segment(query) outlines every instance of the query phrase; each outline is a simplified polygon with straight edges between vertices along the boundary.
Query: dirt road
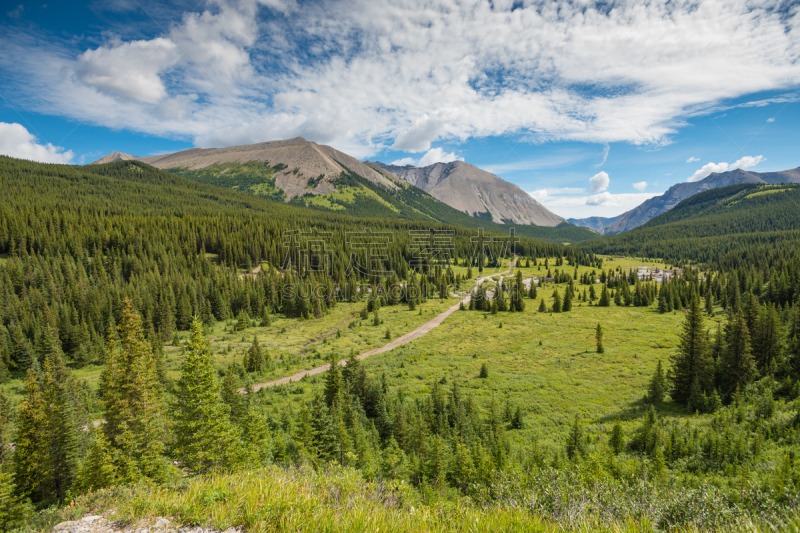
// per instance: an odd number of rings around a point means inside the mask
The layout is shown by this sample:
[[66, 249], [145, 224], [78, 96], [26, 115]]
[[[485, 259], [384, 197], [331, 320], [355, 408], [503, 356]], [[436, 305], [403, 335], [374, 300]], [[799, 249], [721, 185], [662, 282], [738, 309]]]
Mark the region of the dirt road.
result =
[[[423, 336], [441, 324], [445, 319], [458, 310], [462, 302], [466, 306], [470, 300], [469, 292], [460, 302], [452, 306], [432, 319], [424, 323], [413, 330], [399, 337], [380, 347], [359, 354], [356, 358], [362, 360], [370, 356], [386, 352], [406, 344]], [[325, 372], [331, 367], [329, 363], [312, 369], [303, 371], [275, 380], [253, 385], [253, 390], [257, 391], [262, 388], [285, 384], [302, 379], [303, 377], [316, 375]], [[512, 273], [517, 260], [516, 255], [507, 271], [502, 274], [500, 283], [502, 283], [503, 276]], [[478, 286], [492, 276], [476, 277], [476, 286]], [[342, 360], [340, 364], [345, 365], [346, 361]]]

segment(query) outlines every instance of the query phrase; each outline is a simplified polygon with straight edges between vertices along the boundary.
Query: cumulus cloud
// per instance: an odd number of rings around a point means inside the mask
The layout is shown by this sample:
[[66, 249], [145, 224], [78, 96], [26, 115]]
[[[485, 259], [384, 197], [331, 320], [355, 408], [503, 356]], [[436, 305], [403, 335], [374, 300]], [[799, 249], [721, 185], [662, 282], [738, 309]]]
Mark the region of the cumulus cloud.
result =
[[430, 150], [420, 159], [419, 164], [420, 167], [428, 166], [439, 162], [446, 163], [454, 161], [463, 161], [463, 158], [451, 152], [445, 152], [442, 148], [438, 147]]
[[639, 182], [633, 183], [632, 185], [635, 189], [639, 191], [643, 191], [647, 189], [648, 183], [645, 181], [641, 181]]
[[609, 188], [610, 180], [609, 176], [606, 172], [602, 171], [593, 176], [589, 181], [591, 185], [591, 193], [597, 193], [603, 191]]
[[687, 182], [696, 182], [704, 179], [713, 173], [719, 173], [739, 169], [746, 169], [754, 166], [766, 159], [761, 155], [757, 156], [747, 156], [743, 157], [732, 164], [729, 164], [725, 162], [717, 163], [710, 162], [705, 165], [696, 171], [693, 175], [688, 178]]
[[698, 157], [693, 157], [695, 156], [688, 158], [686, 161], [686, 163], [691, 163], [699, 161], [701, 159]]
[[775, 118], [770, 118], [766, 120], [768, 121], [766, 122], [769, 122], [770, 123], [775, 121]]
[[157, 103], [167, 97], [167, 90], [159, 75], [176, 64], [179, 58], [177, 46], [169, 39], [158, 38], [148, 41], [135, 41], [127, 43], [119, 43], [115, 46], [105, 46], [84, 52], [78, 59], [75, 71], [80, 80], [85, 84], [107, 94], [117, 93], [122, 96], [145, 103]]
[[617, 202], [612, 194], [607, 191], [599, 194], [593, 195], [586, 199], [585, 204], [591, 206], [616, 206]]
[[404, 166], [411, 165], [415, 165], [415, 160], [411, 157], [406, 157], [394, 161], [390, 163], [391, 165]]
[[59, 163], [66, 164], [71, 162], [74, 157], [74, 153], [55, 146], [49, 143], [45, 144], [40, 144], [35, 136], [30, 133], [25, 127], [17, 123], [0, 123], [0, 154], [16, 158], [24, 159], [47, 163]]
[[800, 14], [742, 0], [708, 0], [703, 2], [619, 0], [611, 10], [582, 2], [499, 2], [429, 3], [422, 0], [397, 0], [389, 4], [364, 0], [333, 0], [300, 10], [292, 0], [214, 0], [212, 10], [186, 13], [153, 39], [124, 41], [110, 37], [96, 49], [75, 49], [77, 45], [11, 29], [0, 40], [5, 83], [28, 109], [156, 135], [188, 137], [201, 147], [257, 142], [300, 135], [364, 158], [390, 147], [415, 153], [430, 151], [432, 142], [514, 134], [530, 142], [568, 140], [603, 143], [666, 144], [690, 116], [722, 111], [726, 102], [745, 95], [796, 87], [800, 82], [796, 61], [800, 53]]

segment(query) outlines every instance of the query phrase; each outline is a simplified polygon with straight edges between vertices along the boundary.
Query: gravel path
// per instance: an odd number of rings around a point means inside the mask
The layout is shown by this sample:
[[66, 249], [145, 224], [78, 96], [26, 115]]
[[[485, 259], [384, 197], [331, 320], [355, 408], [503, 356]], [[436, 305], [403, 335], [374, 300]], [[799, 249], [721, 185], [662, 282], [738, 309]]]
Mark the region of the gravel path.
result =
[[[458, 310], [462, 302], [466, 306], [470, 300], [469, 292], [464, 299], [415, 329], [399, 337], [380, 347], [359, 354], [356, 358], [362, 360], [370, 356], [386, 352], [406, 344], [423, 336], [441, 324], [445, 319]], [[307, 376], [311, 376], [325, 372], [331, 367], [329, 363], [312, 369], [299, 372], [289, 376], [266, 382], [253, 385], [253, 390], [256, 391], [262, 388], [285, 384], [297, 381]], [[518, 257], [515, 257], [508, 271], [501, 275], [500, 282], [502, 284], [503, 276], [512, 273]], [[476, 286], [478, 286], [492, 276], [476, 277]], [[347, 361], [343, 360], [340, 364], [345, 365]]]

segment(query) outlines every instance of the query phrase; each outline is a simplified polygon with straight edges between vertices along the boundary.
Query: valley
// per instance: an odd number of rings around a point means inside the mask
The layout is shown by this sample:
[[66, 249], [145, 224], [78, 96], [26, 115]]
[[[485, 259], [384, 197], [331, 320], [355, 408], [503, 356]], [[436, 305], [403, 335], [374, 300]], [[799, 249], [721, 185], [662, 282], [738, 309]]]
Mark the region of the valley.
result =
[[[258, 188], [284, 168], [265, 163], [205, 167], [188, 178], [131, 159], [83, 167], [54, 167], [4, 158], [0, 161], [10, 195], [0, 215], [0, 288], [6, 303], [0, 336], [2, 441], [14, 444], [13, 473], [40, 509], [25, 516], [29, 529], [41, 531], [94, 512], [132, 524], [165, 516], [180, 523], [221, 527], [235, 523], [255, 531], [270, 531], [264, 512], [283, 500], [262, 488], [280, 479], [295, 503], [333, 483], [346, 499], [388, 490], [367, 518], [365, 504], [346, 508], [316, 493], [305, 503], [364, 528], [377, 516], [407, 531], [412, 508], [428, 516], [456, 513], [453, 524], [478, 520], [487, 530], [625, 530], [632, 517], [652, 530], [765, 528], [794, 519], [796, 470], [792, 459], [798, 436], [798, 289], [798, 185], [740, 184], [701, 192], [631, 232], [564, 245], [491, 226], [432, 225], [363, 177], [345, 173], [351, 187], [361, 186], [397, 217], [319, 208], [276, 196], [278, 188]], [[49, 478], [24, 469], [23, 457], [50, 458], [41, 441], [74, 456], [70, 505]], [[117, 420], [159, 433], [161, 441], [137, 440], [126, 464], [113, 442]], [[284, 518], [301, 530], [320, 528], [328, 518], [312, 517], [291, 506]], [[40, 393], [68, 408], [34, 419]], [[26, 438], [26, 424], [58, 419], [59, 429], [39, 425], [37, 440]], [[20, 223], [30, 204], [45, 215], [34, 225]], [[143, 483], [158, 486], [157, 494], [142, 492]], [[524, 508], [511, 503], [523, 497], [533, 502]], [[125, 407], [149, 397], [138, 411]], [[267, 485], [244, 482], [263, 476]]]

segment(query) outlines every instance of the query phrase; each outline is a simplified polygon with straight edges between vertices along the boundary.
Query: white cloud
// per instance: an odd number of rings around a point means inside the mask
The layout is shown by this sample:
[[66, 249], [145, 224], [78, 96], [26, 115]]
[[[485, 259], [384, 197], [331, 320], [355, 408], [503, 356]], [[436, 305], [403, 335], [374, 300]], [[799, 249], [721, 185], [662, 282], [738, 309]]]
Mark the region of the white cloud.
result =
[[38, 143], [36, 137], [29, 132], [25, 127], [17, 123], [6, 123], [0, 122], [0, 154], [16, 158], [48, 163], [56, 163], [67, 164], [71, 162], [74, 157], [74, 153], [48, 143], [43, 145]]
[[713, 173], [719, 173], [739, 169], [746, 169], [755, 166], [766, 158], [761, 155], [757, 156], [745, 156], [731, 164], [725, 162], [717, 163], [710, 162], [705, 165], [696, 171], [693, 175], [688, 178], [687, 182], [696, 182], [704, 179]]
[[591, 185], [591, 193], [597, 193], [608, 189], [610, 182], [609, 176], [606, 172], [602, 171], [593, 176], [589, 181]]
[[602, 161], [596, 165], [594, 165], [596, 169], [597, 168], [602, 167], [605, 163], [607, 159], [610, 152], [610, 145], [606, 144], [604, 148]]
[[618, 205], [615, 199], [614, 195], [606, 191], [602, 193], [591, 196], [585, 200], [585, 204], [591, 206], [616, 206]]
[[645, 181], [641, 181], [639, 182], [633, 183], [632, 185], [635, 189], [639, 191], [643, 191], [647, 189], [648, 183]]
[[688, 158], [686, 161], [686, 163], [691, 163], [699, 161], [701, 159], [698, 157], [693, 157], [695, 156]]
[[601, 216], [608, 217], [618, 215], [639, 205], [644, 201], [661, 193], [656, 192], [648, 193], [613, 194], [608, 191], [593, 195], [587, 195], [587, 190], [582, 188], [558, 187], [560, 188], [543, 188], [528, 192], [533, 198], [558, 215], [565, 217], [583, 218], [591, 216]]
[[775, 121], [775, 118], [770, 118], [766, 120], [768, 121], [766, 122], [769, 122], [770, 123]]
[[585, 2], [526, 2], [512, 10], [511, 3], [478, 1], [428, 3], [422, 0], [384, 2], [332, 0], [306, 10], [279, 0], [214, 0], [208, 10], [164, 23], [169, 29], [151, 39], [124, 42], [112, 37], [94, 50], [77, 49], [72, 44], [32, 32], [12, 29], [0, 37], [5, 85], [27, 109], [155, 135], [191, 138], [197, 146], [222, 146], [302, 135], [364, 158], [390, 147], [416, 152], [428, 151], [434, 141], [516, 134], [531, 142], [570, 140], [602, 143], [667, 144], [690, 116], [723, 111], [727, 101], [747, 95], [800, 85], [800, 10], [784, 10], [743, 0], [676, 1], [654, 0], [620, 0], [607, 10]]
[[454, 161], [463, 161], [463, 158], [458, 156], [454, 153], [445, 152], [442, 148], [438, 147], [430, 150], [420, 159], [418, 167], [423, 167], [431, 165], [439, 162], [446, 163]]
[[393, 165], [402, 166], [411, 165], [415, 165], [415, 160], [411, 157], [406, 157], [394, 161], [389, 164]]
[[78, 77], [85, 84], [107, 94], [115, 94], [145, 103], [158, 103], [167, 97], [167, 91], [160, 77], [162, 73], [176, 64], [179, 58], [177, 45], [168, 39], [159, 38], [148, 41], [135, 41], [128, 43], [117, 43], [116, 46], [100, 47], [94, 50], [88, 50], [79, 57], [75, 70]]

